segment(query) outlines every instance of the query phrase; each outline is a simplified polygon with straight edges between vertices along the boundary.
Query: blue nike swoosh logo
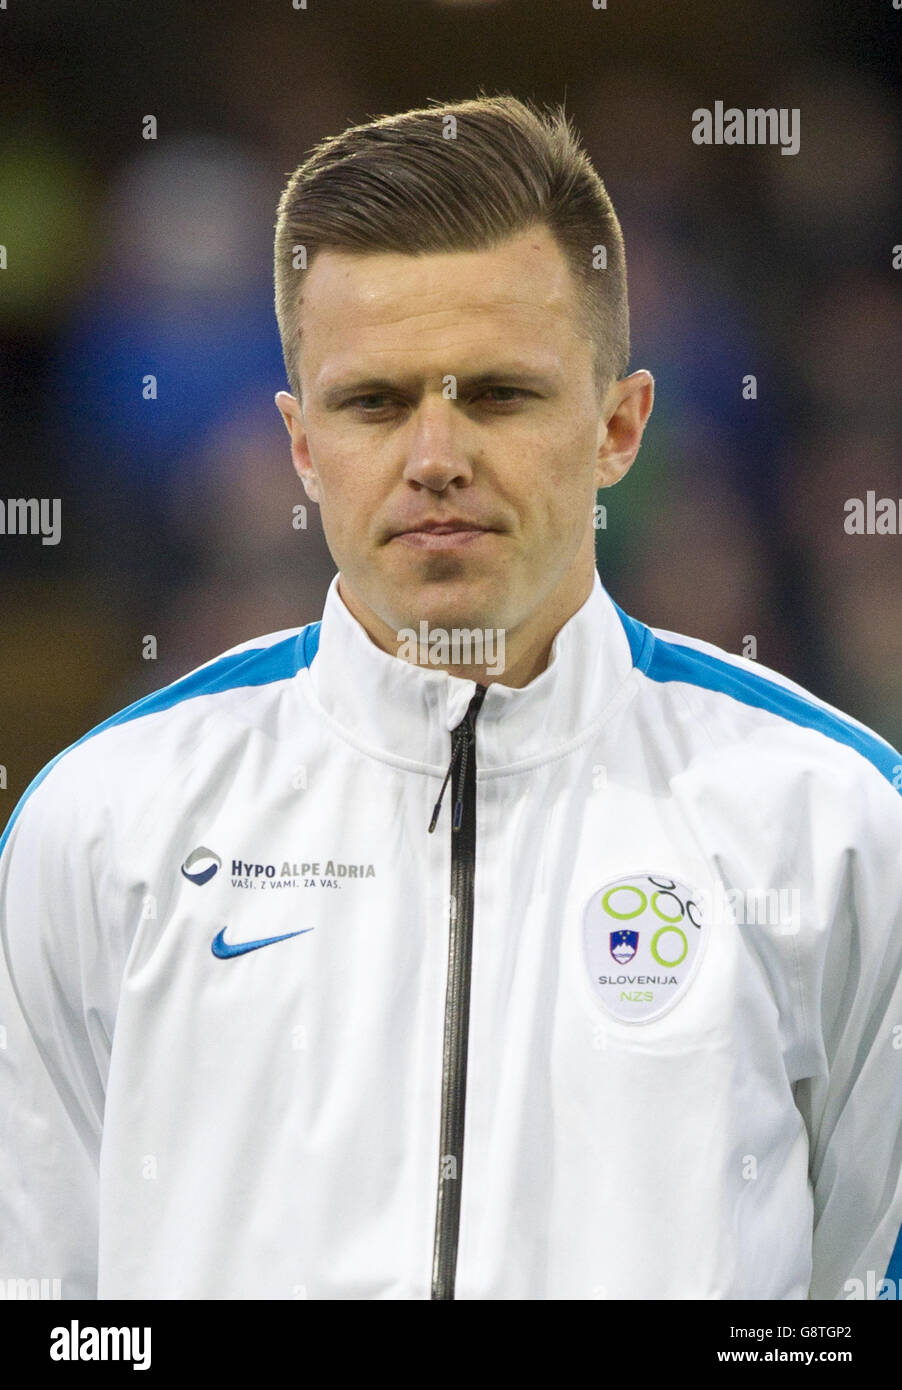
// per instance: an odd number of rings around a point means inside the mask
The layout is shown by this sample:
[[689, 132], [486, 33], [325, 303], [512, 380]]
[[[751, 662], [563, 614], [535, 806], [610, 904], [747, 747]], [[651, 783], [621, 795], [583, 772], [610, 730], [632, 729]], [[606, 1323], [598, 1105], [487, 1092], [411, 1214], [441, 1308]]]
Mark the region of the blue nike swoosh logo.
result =
[[216, 936], [212, 943], [212, 952], [218, 959], [228, 959], [260, 948], [314, 930], [310, 928], [273, 937], [237, 944], [229, 944], [224, 939], [227, 928], [223, 928]]

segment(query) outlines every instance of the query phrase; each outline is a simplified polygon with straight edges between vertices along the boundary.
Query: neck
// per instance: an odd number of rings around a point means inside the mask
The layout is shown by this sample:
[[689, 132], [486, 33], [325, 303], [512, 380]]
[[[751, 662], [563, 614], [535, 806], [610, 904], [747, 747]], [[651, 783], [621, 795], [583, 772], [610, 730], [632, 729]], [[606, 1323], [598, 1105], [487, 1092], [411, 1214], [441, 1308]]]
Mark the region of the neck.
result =
[[415, 628], [403, 629], [409, 636], [401, 640], [399, 633], [363, 603], [349, 587], [343, 574], [339, 574], [338, 591], [345, 605], [376, 645], [389, 654], [415, 664], [488, 686], [497, 681], [510, 688], [522, 688], [547, 668], [552, 645], [559, 630], [584, 604], [592, 592], [595, 571], [594, 562], [586, 574], [580, 573], [578, 584], [572, 574], [567, 576], [568, 583], [552, 593], [539, 609], [533, 611], [514, 629], [501, 629], [478, 633], [476, 641], [463, 639], [455, 645], [454, 630], [431, 629], [424, 620]]

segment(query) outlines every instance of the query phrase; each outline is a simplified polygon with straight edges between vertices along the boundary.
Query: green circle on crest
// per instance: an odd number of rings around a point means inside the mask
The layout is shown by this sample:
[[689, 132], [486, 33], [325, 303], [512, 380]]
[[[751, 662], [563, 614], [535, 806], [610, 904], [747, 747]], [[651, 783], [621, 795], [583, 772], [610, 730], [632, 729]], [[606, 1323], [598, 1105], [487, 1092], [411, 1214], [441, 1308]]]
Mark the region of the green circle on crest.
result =
[[[673, 926], [666, 926], [659, 929], [653, 936], [650, 948], [653, 956], [657, 963], [666, 968], [672, 968], [682, 963], [688, 952], [688, 942], [684, 932], [680, 928]], [[683, 946], [682, 954], [676, 960], [664, 960], [658, 952], [657, 945], [659, 939], [664, 933], [675, 932], [682, 938]]]
[[[664, 891], [653, 893], [651, 900], [651, 907], [655, 914], [663, 921], [669, 923], [675, 923], [681, 920], [684, 914], [683, 908], [673, 892], [669, 890], [662, 890]], [[668, 896], [673, 897], [679, 908], [678, 915], [671, 917], [666, 915], [658, 906], [656, 901], [662, 896]]]
[[[611, 916], [619, 920], [631, 919], [643, 912], [647, 905], [647, 896], [643, 891], [634, 885], [620, 884], [611, 888], [603, 895], [602, 904], [605, 911]], [[640, 905], [632, 911], [626, 912], [620, 912], [609, 906], [609, 899], [613, 893], [625, 891], [637, 894], [641, 900]]]

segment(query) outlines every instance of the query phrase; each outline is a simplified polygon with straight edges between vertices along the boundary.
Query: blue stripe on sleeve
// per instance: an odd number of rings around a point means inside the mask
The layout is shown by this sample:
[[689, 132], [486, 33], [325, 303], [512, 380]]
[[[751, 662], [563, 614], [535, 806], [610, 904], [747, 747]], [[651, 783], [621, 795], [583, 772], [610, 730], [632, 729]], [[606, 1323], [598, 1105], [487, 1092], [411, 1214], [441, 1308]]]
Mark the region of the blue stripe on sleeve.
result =
[[13, 811], [0, 839], [1, 856], [12, 829], [25, 803], [61, 758], [78, 746], [104, 731], [147, 715], [163, 712], [189, 699], [243, 687], [258, 686], [292, 678], [299, 670], [310, 666], [318, 649], [321, 623], [307, 624], [298, 634], [263, 648], [254, 648], [219, 658], [208, 665], [179, 679], [158, 691], [146, 695], [100, 723], [54, 757], [37, 775], [25, 790]]
[[747, 705], [769, 711], [796, 724], [819, 732], [854, 749], [867, 759], [898, 791], [902, 792], [902, 754], [875, 734], [848, 721], [803, 695], [779, 685], [763, 676], [701, 651], [664, 640], [643, 624], [630, 617], [614, 604], [630, 645], [634, 665], [650, 679], [660, 682], [680, 681], [725, 694]]
[[902, 1225], [900, 1227], [895, 1246], [886, 1271], [885, 1279], [895, 1281], [896, 1297], [902, 1299]]

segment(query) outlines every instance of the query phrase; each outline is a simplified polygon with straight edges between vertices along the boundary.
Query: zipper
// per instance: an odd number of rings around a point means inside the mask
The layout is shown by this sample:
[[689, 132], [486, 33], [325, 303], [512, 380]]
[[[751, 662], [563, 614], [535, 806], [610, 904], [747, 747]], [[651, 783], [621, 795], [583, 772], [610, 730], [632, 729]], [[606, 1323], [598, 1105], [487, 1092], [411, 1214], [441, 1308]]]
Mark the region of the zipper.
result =
[[451, 761], [428, 827], [429, 833], [434, 832], [448, 780], [456, 773], [451, 832], [451, 860], [448, 964], [444, 1024], [440, 1145], [431, 1291], [431, 1300], [454, 1300], [459, 1230], [465, 1111], [476, 848], [476, 775], [475, 720], [488, 688], [478, 684], [462, 721], [452, 732]]

